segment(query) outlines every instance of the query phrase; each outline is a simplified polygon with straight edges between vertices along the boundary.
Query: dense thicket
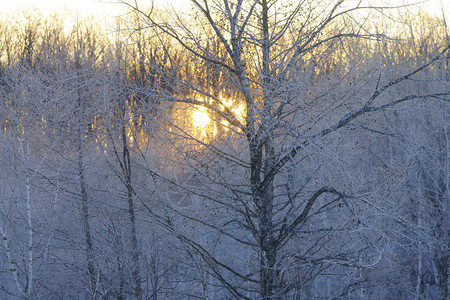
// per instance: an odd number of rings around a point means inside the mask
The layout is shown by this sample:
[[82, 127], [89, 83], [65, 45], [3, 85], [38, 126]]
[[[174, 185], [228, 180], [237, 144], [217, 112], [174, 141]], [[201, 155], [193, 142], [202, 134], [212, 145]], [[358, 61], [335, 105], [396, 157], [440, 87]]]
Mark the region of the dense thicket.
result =
[[4, 18], [0, 25], [0, 232], [3, 241], [0, 250], [0, 298], [57, 298], [166, 299], [197, 298], [332, 299], [444, 299], [448, 297], [449, 247], [449, 105], [450, 85], [448, 28], [442, 20], [424, 15], [399, 17], [395, 24], [382, 18], [359, 20], [338, 6], [271, 5], [273, 1], [252, 1], [237, 7], [224, 2], [209, 6], [197, 3], [198, 14], [172, 19], [168, 12], [135, 10], [126, 20], [117, 21], [113, 32], [106, 34], [91, 20], [76, 20], [68, 27], [61, 16], [47, 17], [30, 13], [22, 22]]

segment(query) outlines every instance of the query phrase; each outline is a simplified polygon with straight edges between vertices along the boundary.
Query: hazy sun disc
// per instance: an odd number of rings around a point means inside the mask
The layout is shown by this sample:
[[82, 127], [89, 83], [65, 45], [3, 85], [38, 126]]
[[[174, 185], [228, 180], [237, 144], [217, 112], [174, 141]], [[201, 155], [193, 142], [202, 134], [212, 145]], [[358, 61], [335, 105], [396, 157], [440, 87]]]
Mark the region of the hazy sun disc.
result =
[[207, 108], [202, 106], [200, 107], [195, 108], [192, 114], [193, 122], [194, 127], [199, 128], [204, 128], [208, 126], [211, 121], [211, 120], [207, 112]]

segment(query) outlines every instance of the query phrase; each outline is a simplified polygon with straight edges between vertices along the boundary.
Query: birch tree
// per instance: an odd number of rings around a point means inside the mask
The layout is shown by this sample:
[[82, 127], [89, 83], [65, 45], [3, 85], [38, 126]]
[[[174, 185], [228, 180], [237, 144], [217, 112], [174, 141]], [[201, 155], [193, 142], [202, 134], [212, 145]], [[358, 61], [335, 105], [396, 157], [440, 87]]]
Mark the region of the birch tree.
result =
[[[9, 68], [3, 71], [7, 93], [2, 95], [2, 135], [2, 157], [1, 161], [3, 182], [2, 187], [0, 232], [2, 237], [4, 250], [9, 264], [8, 270], [11, 274], [17, 288], [16, 295], [26, 298], [31, 298], [38, 293], [36, 284], [37, 280], [36, 276], [41, 255], [46, 250], [40, 245], [52, 232], [36, 233], [43, 224], [36, 215], [39, 215], [38, 209], [40, 198], [39, 193], [35, 186], [45, 166], [48, 155], [52, 150], [51, 139], [51, 133], [47, 131], [45, 104], [44, 99], [53, 97], [52, 92], [46, 89], [44, 76], [30, 65], [26, 64]], [[52, 212], [48, 212], [48, 217], [52, 216]], [[14, 233], [19, 233], [17, 237]]]

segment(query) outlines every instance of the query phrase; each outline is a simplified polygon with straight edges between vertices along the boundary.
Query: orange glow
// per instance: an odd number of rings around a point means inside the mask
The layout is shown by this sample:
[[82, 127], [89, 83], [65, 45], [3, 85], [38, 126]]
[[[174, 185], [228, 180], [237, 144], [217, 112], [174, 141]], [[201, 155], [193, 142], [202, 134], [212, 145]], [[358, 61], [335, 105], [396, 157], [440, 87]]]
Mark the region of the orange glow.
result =
[[[211, 111], [207, 108], [202, 106], [195, 106], [190, 113], [192, 120], [192, 128], [195, 133], [194, 135], [203, 140], [207, 138], [216, 138], [219, 132], [228, 132], [230, 129], [230, 123], [226, 120], [219, 120], [218, 116], [211, 115]], [[221, 103], [222, 103], [219, 107], [221, 111], [225, 111], [226, 107], [241, 123], [245, 123], [245, 115], [246, 107], [244, 103], [237, 104], [236, 102], [231, 99], [224, 99], [221, 97], [219, 97]], [[211, 99], [210, 103], [215, 103]], [[219, 127], [221, 128], [219, 131]]]
[[[182, 132], [190, 137], [200, 140], [205, 143], [209, 143], [218, 138], [223, 138], [225, 134], [229, 135], [239, 131], [238, 129], [230, 125], [230, 123], [212, 109], [204, 106], [188, 104], [179, 102], [174, 107], [171, 116], [173, 124], [169, 129], [169, 131], [178, 133], [178, 129]], [[245, 124], [246, 104], [232, 99], [226, 99], [220, 96], [216, 99], [203, 99], [198, 97], [190, 96], [193, 98], [209, 104], [217, 108], [223, 112], [226, 110], [230, 113], [240, 122]]]

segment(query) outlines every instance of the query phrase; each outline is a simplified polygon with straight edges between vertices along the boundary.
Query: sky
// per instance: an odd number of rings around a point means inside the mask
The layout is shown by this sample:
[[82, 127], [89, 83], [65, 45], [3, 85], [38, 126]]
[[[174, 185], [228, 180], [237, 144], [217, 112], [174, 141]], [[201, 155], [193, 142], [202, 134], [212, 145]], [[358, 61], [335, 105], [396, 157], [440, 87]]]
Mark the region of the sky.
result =
[[[11, 14], [16, 14], [20, 9], [37, 8], [45, 14], [57, 12], [70, 9], [84, 16], [93, 15], [99, 15], [116, 16], [125, 10], [124, 5], [116, 3], [119, 1], [111, 0], [0, 0], [0, 12]], [[187, 4], [188, 0], [157, 0], [154, 2], [161, 6], [167, 5], [168, 2], [174, 2], [175, 6], [182, 6]], [[141, 2], [150, 2], [150, 0], [146, 1], [138, 1]]]
[[[54, 12], [58, 12], [69, 9], [83, 16], [94, 15], [116, 16], [121, 14], [124, 10], [124, 6], [117, 4], [117, 0], [0, 0], [0, 13], [15, 14], [21, 9], [33, 8], [39, 8], [39, 10], [45, 14]], [[442, 16], [440, 11], [441, 3], [443, 4], [446, 12], [446, 18], [448, 18], [450, 13], [450, 4], [447, 4], [448, 0], [433, 0], [427, 1], [417, 0], [411, 0], [408, 2], [427, 2], [422, 6], [430, 12]], [[158, 5], [163, 6], [171, 2], [172, 2], [175, 8], [184, 8], [188, 7], [189, 0], [154, 0]], [[141, 1], [143, 3], [148, 2], [149, 4], [150, 0]], [[390, 3], [395, 1], [386, 1]], [[396, 3], [400, 2], [397, 0]]]

